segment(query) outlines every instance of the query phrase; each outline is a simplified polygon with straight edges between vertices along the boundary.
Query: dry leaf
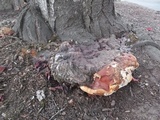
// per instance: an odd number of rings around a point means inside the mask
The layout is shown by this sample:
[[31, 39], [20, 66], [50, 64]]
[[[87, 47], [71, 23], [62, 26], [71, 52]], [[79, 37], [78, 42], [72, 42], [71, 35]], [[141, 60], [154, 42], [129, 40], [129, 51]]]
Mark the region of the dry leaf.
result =
[[11, 28], [7, 27], [2, 27], [1, 29], [0, 27], [1, 31], [1, 34], [10, 36], [14, 34], [14, 32]]
[[4, 66], [0, 66], [0, 73], [4, 72], [6, 69], [6, 67]]

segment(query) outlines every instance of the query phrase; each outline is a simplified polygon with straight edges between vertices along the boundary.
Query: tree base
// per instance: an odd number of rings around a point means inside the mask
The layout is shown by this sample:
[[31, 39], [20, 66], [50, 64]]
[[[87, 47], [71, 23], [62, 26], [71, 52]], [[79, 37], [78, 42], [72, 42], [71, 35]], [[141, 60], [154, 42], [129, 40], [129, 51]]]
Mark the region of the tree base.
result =
[[[23, 9], [20, 15], [14, 28], [18, 36], [24, 40], [31, 42], [47, 42], [51, 37], [54, 34], [58, 35], [59, 37], [62, 41], [67, 40], [71, 40], [71, 39], [76, 41], [79, 43], [93, 42], [93, 41], [98, 39], [110, 37], [111, 34], [120, 33], [123, 31], [127, 31], [127, 28], [122, 22], [115, 14], [114, 7], [114, 1], [110, 0], [106, 1], [102, 0], [94, 1], [90, 0], [88, 1], [82, 0], [84, 1], [76, 1], [61, 0], [57, 1], [30, 1], [30, 4]], [[48, 8], [47, 6], [48, 3]]]

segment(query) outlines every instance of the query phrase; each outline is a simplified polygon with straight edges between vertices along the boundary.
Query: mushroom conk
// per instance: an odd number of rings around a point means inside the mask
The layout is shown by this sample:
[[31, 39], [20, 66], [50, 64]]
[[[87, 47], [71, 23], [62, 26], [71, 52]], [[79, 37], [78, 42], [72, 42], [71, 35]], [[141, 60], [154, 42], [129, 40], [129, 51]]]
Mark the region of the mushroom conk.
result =
[[94, 74], [93, 78], [94, 80], [90, 87], [86, 86], [80, 86], [80, 89], [85, 92], [92, 95], [108, 96], [112, 94], [118, 90], [120, 88], [125, 86], [134, 79], [132, 75], [132, 71], [134, 71], [137, 67], [138, 69], [139, 64], [135, 56], [130, 53], [124, 53], [122, 54], [117, 56], [110, 64], [105, 66], [98, 72]]

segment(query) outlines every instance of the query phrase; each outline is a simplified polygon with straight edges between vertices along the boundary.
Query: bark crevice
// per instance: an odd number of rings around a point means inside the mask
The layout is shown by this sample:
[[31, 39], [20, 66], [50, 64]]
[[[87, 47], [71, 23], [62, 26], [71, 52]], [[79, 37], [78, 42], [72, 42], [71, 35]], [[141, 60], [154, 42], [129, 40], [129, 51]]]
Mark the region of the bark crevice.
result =
[[[106, 0], [108, 1], [102, 0], [72, 0], [39, 0], [33, 0], [30, 4], [39, 8], [40, 11], [36, 11], [36, 8], [35, 11], [40, 14], [39, 15], [34, 17], [39, 21], [36, 21], [36, 23], [45, 24], [45, 25], [41, 25], [42, 29], [37, 29], [37, 31], [31, 30], [34, 28], [32, 27], [27, 29], [19, 29], [22, 31], [18, 31], [20, 36], [21, 37], [26, 39], [24, 40], [30, 39], [29, 41], [38, 41], [40, 42], [43, 38], [44, 40], [42, 41], [47, 41], [47, 37], [48, 38], [53, 34], [57, 34], [60, 38], [62, 40], [68, 40], [72, 39], [79, 42], [80, 43], [92, 41], [99, 39], [103, 37], [108, 37], [112, 34], [123, 31], [127, 30], [126, 29], [125, 25], [116, 17], [114, 9], [114, 1], [112, 0]], [[30, 24], [27, 22], [28, 20], [27, 15], [33, 16], [32, 15], [29, 10], [28, 12], [27, 10], [27, 14], [23, 15], [23, 19], [28, 23], [23, 22], [23, 28], [27, 25], [27, 28]], [[31, 31], [40, 35], [36, 37], [31, 34], [27, 39], [26, 35], [24, 35], [30, 31]], [[34, 21], [31, 17], [31, 22], [32, 26]], [[24, 34], [20, 34], [23, 31], [21, 30], [25, 30]], [[46, 32], [44, 31], [49, 31], [50, 34], [46, 34]], [[44, 37], [41, 36], [42, 33]], [[35, 1], [36, 5], [34, 5]], [[46, 26], [47, 21], [48, 23]], [[40, 27], [39, 24], [38, 27]]]
[[16, 23], [13, 28], [13, 29], [15, 32], [17, 36], [26, 41], [31, 42], [37, 42], [35, 43], [40, 42], [38, 43], [43, 42], [47, 42], [51, 37], [53, 33], [51, 28], [49, 24], [47, 23], [43, 17], [41, 12], [40, 12], [39, 8], [38, 8], [34, 6], [31, 6], [30, 4], [28, 5], [23, 9], [18, 18]]

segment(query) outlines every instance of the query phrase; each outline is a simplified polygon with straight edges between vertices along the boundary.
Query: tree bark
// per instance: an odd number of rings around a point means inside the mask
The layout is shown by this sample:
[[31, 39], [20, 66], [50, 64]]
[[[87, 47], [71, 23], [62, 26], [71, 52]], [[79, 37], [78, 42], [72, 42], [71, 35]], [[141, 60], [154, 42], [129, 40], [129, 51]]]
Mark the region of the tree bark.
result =
[[112, 0], [31, 0], [28, 6], [23, 10], [18, 19], [18, 21], [14, 27], [14, 29], [21, 38], [28, 41], [37, 42], [47, 42], [47, 41], [53, 34], [57, 34], [60, 38], [62, 40], [68, 40], [72, 39], [79, 42], [80, 43], [92, 41], [103, 37], [108, 37], [112, 34], [127, 30], [126, 29], [126, 28], [120, 19], [116, 16], [114, 8], [114, 1]]
[[0, 0], [0, 4], [1, 2], [0, 7], [0, 11], [3, 10], [20, 10], [25, 4], [24, 0]]

